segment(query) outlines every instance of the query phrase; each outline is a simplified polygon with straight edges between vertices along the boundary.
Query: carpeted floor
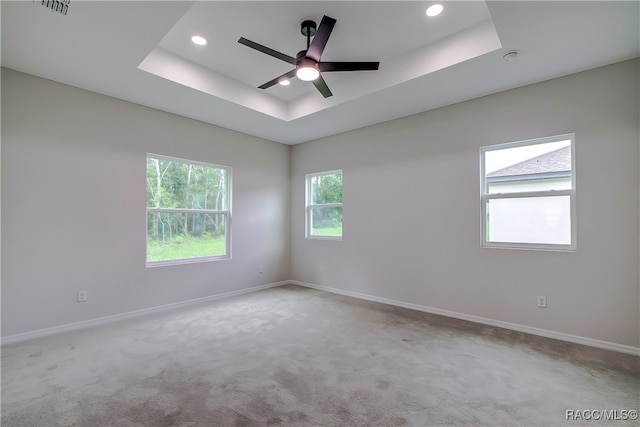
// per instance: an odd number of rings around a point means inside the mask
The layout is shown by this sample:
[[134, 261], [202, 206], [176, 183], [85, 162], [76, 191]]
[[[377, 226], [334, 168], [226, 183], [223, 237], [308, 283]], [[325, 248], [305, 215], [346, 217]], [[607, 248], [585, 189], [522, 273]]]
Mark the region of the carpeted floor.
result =
[[532, 425], [636, 425], [637, 421], [566, 421], [566, 410], [618, 410], [614, 417], [623, 418], [626, 410], [637, 410], [640, 402], [640, 358], [355, 299], [294, 286], [285, 286], [247, 295], [2, 347], [2, 426], [331, 426]]

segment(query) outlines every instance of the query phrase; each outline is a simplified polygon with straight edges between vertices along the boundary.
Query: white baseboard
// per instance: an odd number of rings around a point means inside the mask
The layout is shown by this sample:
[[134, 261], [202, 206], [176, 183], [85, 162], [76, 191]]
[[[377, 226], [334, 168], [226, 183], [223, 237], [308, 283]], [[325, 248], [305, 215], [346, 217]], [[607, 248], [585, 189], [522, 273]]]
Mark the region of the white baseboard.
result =
[[604, 349], [633, 355], [640, 356], [640, 348], [584, 337], [558, 332], [533, 327], [476, 316], [410, 303], [335, 288], [298, 281], [292, 280], [288, 283], [319, 290], [342, 295], [381, 303], [449, 317], [502, 328], [545, 337]]
[[2, 337], [1, 342], [2, 346], [32, 339], [90, 327], [114, 322], [169, 310], [177, 308], [216, 300], [254, 292], [283, 285], [291, 283], [288, 281], [282, 281], [219, 294], [165, 305], [123, 313], [115, 315], [97, 318], [84, 321], [71, 323], [43, 329]]
[[2, 337], [1, 342], [2, 346], [32, 339], [119, 321], [178, 308], [254, 292], [287, 284], [293, 284], [332, 293], [356, 298], [449, 317], [526, 333], [628, 354], [640, 356], [640, 348], [584, 337], [507, 322], [410, 303], [310, 283], [292, 280], [277, 282], [186, 301], [93, 319]]

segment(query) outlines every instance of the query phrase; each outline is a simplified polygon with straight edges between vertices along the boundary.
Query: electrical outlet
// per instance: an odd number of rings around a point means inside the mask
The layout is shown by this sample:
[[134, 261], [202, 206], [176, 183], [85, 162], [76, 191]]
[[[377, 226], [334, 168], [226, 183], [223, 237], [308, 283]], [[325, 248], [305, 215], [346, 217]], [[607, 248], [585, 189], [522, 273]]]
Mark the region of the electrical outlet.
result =
[[259, 268], [259, 273], [263, 273], [264, 272], [264, 268], [263, 265], [260, 265]]
[[77, 301], [78, 303], [87, 301], [88, 295], [86, 290], [82, 290], [77, 292]]
[[537, 307], [541, 308], [545, 308], [547, 307], [547, 303], [546, 296], [537, 296]]

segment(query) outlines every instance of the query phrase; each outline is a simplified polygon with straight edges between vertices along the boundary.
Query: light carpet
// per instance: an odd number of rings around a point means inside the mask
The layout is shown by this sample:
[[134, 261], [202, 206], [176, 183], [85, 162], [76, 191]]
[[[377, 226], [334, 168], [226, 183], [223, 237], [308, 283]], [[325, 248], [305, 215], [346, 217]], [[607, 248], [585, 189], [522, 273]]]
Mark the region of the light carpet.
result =
[[[284, 286], [246, 295], [10, 345], [2, 347], [2, 426], [377, 426], [492, 425], [514, 426], [603, 425], [605, 421], [566, 420], [567, 410], [637, 410], [640, 402], [640, 358], [632, 356], [322, 292], [295, 286]], [[637, 425], [637, 421], [620, 419], [606, 425]], [[623, 412], [609, 413], [623, 419]]]

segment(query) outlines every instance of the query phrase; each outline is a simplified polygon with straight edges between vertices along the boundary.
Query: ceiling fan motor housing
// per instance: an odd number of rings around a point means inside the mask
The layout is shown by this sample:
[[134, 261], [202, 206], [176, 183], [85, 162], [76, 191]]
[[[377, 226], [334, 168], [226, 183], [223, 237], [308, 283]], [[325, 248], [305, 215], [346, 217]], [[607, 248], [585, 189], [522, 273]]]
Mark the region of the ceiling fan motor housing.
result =
[[318, 68], [318, 63], [314, 60], [310, 58], [302, 57], [304, 58], [299, 59], [297, 63], [297, 68]]
[[318, 63], [318, 62], [313, 59], [306, 56], [307, 54], [307, 50], [303, 50], [299, 52], [298, 52], [296, 56], [296, 66], [299, 67], [307, 66], [308, 67], [316, 67]]

